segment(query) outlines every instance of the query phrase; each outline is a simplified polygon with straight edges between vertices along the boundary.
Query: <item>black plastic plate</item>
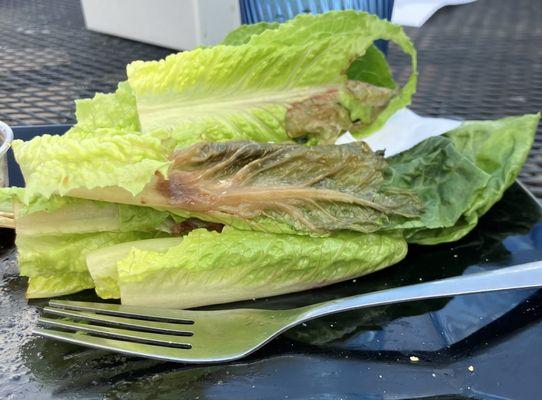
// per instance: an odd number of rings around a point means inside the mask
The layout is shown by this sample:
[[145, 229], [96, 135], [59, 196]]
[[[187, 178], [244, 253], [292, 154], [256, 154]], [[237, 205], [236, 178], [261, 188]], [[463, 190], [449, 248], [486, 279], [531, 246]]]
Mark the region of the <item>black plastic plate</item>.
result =
[[[29, 306], [24, 298], [25, 279], [16, 276], [12, 232], [4, 231], [1, 238], [4, 257], [0, 267], [0, 334], [3, 338], [0, 353], [0, 365], [5, 366], [6, 373], [0, 376], [0, 397], [69, 399], [73, 398], [204, 399], [408, 399], [416, 398], [538, 399], [542, 367], [542, 291], [526, 290], [467, 296], [382, 307], [324, 318], [292, 330], [246, 360], [223, 365], [195, 367], [135, 358], [78, 347], [30, 335], [40, 308], [47, 300], [33, 301]], [[317, 290], [233, 305], [237, 307], [292, 307], [374, 290], [497, 268], [542, 259], [542, 212], [538, 203], [520, 184], [515, 184], [482, 220], [477, 228], [463, 240], [452, 244], [429, 247], [412, 246], [408, 257], [400, 264], [368, 276]], [[75, 300], [98, 300], [91, 290], [66, 297]]]

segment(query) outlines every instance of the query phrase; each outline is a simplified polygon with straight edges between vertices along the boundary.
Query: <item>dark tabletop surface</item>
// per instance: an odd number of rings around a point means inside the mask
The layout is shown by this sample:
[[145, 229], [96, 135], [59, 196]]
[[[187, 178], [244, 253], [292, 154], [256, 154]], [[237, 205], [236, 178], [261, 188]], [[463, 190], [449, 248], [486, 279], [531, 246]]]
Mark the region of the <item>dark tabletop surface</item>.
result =
[[[30, 335], [41, 303], [27, 304], [24, 298], [25, 279], [16, 277], [12, 232], [0, 230], [0, 398], [59, 399], [87, 398], [133, 399], [341, 399], [539, 399], [539, 377], [542, 366], [542, 292], [532, 290], [413, 303], [407, 307], [376, 308], [369, 313], [349, 313], [319, 321], [293, 331], [248, 360], [231, 364], [195, 368], [86, 350]], [[539, 0], [479, 0], [472, 4], [440, 10], [422, 29], [407, 28], [419, 51], [420, 80], [412, 108], [422, 114], [487, 119], [542, 110], [542, 8]], [[14, 126], [73, 123], [73, 99], [90, 96], [97, 91], [112, 91], [125, 76], [124, 65], [135, 59], [159, 59], [173, 51], [86, 31], [78, 0], [0, 0], [0, 119]], [[468, 237], [457, 243], [424, 249], [414, 248], [403, 263], [366, 278], [300, 294], [259, 301], [265, 307], [293, 306], [360, 292], [542, 259], [542, 213], [537, 205], [517, 184]], [[542, 135], [541, 130], [521, 179], [542, 198]], [[388, 57], [398, 77], [406, 78], [407, 64], [392, 47]], [[17, 129], [15, 134], [44, 133], [43, 128]], [[91, 291], [73, 296], [78, 299], [93, 299]], [[420, 362], [412, 363], [411, 355], [419, 356]]]

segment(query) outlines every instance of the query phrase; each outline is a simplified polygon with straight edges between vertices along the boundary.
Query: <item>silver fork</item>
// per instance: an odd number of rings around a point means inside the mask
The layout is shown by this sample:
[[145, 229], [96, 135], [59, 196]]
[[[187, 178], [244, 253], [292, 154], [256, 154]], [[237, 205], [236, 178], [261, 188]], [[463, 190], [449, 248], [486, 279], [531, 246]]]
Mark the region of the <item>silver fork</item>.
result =
[[[288, 310], [237, 309], [213, 311], [199, 311], [163, 309], [85, 302], [52, 300], [44, 311], [62, 318], [39, 318], [40, 323], [62, 330], [40, 328], [33, 330], [35, 334], [80, 345], [138, 356], [185, 363], [214, 363], [239, 359], [252, 353], [286, 330], [307, 321], [324, 316], [350, 310], [410, 301], [513, 289], [531, 288], [542, 286], [542, 261], [538, 261], [495, 270], [423, 283], [333, 300], [313, 305]], [[65, 318], [85, 321], [76, 322]]]

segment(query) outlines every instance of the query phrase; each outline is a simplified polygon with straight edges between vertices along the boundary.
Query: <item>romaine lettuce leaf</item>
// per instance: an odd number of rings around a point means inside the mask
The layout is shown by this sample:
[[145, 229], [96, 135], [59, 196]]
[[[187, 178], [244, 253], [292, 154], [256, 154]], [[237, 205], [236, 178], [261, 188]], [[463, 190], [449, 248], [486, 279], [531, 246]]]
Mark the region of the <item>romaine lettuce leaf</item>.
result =
[[26, 298], [30, 299], [35, 298], [44, 298], [60, 296], [78, 292], [86, 289], [90, 289], [94, 287], [94, 284], [88, 272], [67, 272], [58, 274], [31, 276], [28, 280], [28, 285], [26, 293]]
[[16, 244], [19, 254], [20, 275], [25, 276], [32, 276], [56, 274], [67, 272], [87, 272], [86, 259], [86, 254], [95, 249], [120, 243], [165, 236], [165, 234], [157, 232], [102, 232], [98, 233], [91, 233], [64, 235], [17, 235]]
[[64, 134], [69, 137], [89, 138], [88, 137], [116, 134], [121, 134], [140, 131], [140, 126], [136, 106], [135, 98], [129, 85], [127, 82], [120, 82], [115, 92], [108, 94], [98, 93], [91, 99], [84, 99], [76, 100], [76, 112], [77, 124]]
[[185, 237], [179, 245], [171, 247], [165, 253], [136, 249], [132, 249], [127, 257], [116, 264], [122, 304], [186, 308], [275, 295], [309, 289], [367, 274], [395, 263], [405, 256], [407, 249], [406, 244], [401, 235], [342, 233], [324, 238], [240, 231], [226, 227], [222, 233], [212, 232], [202, 229], [193, 231]]
[[96, 292], [100, 297], [105, 299], [112, 298], [120, 298], [120, 290], [117, 283], [118, 279], [117, 268], [118, 261], [127, 257], [133, 248], [160, 253], [167, 251], [168, 249], [181, 243], [182, 238], [178, 237], [172, 238], [165, 238], [142, 240], [122, 243], [98, 249], [88, 253], [86, 259], [87, 268], [94, 282]]
[[[127, 178], [140, 168], [137, 164], [122, 165], [123, 160], [114, 158], [98, 167], [89, 155], [87, 164], [70, 156], [57, 157], [59, 167], [56, 179], [61, 181], [62, 191], [69, 190], [68, 195], [90, 199], [141, 205], [166, 210], [183, 218], [192, 217], [245, 229], [281, 233], [293, 233], [321, 235], [334, 231], [349, 230], [369, 232], [393, 226], [396, 218], [405, 219], [417, 217], [421, 212], [422, 205], [408, 189], [384, 188], [383, 174], [387, 164], [380, 153], [374, 153], [362, 142], [344, 146], [326, 145], [311, 147], [294, 144], [269, 144], [253, 142], [226, 142], [210, 143], [204, 142], [176, 152], [167, 163], [173, 165], [168, 172], [148, 173], [151, 180], [137, 196], [132, 195], [125, 183]], [[80, 203], [89, 209], [88, 215], [96, 217], [97, 225], [102, 214], [110, 224], [105, 230], [118, 230], [115, 206], [87, 203]], [[28, 149], [15, 149], [19, 158], [27, 158], [38, 149], [37, 142], [33, 147], [29, 144]], [[42, 164], [35, 163], [26, 168], [38, 168], [34, 176], [46, 175]], [[40, 226], [33, 221], [39, 216], [34, 215], [25, 226], [30, 229]], [[76, 205], [72, 206], [73, 221], [77, 224], [78, 210]], [[110, 138], [117, 143], [126, 140], [126, 136]], [[126, 148], [126, 152], [137, 153], [134, 148]], [[90, 222], [89, 230], [99, 230]], [[54, 175], [51, 171], [44, 179], [50, 179]], [[60, 209], [60, 218], [67, 215]], [[157, 219], [164, 216], [155, 212]], [[51, 211], [45, 218], [50, 219]], [[102, 172], [97, 169], [106, 167]]]
[[125, 135], [104, 135], [99, 138], [92, 137], [88, 138], [55, 136], [48, 135], [38, 136], [27, 142], [15, 140], [12, 145], [15, 156], [23, 173], [26, 184], [23, 200], [27, 203], [37, 196], [48, 198], [53, 194], [66, 195], [72, 189], [83, 187], [89, 189], [117, 186], [134, 195], [140, 192], [156, 171], [164, 170], [168, 165], [167, 156], [168, 152], [158, 138], [134, 134]]
[[228, 215], [251, 224], [255, 230], [263, 230], [257, 225], [263, 223], [265, 218], [290, 226], [293, 231], [319, 234], [345, 230], [372, 232], [393, 225], [397, 217], [402, 219], [415, 218], [421, 214], [423, 205], [408, 187], [400, 188], [388, 185], [384, 178], [384, 172], [387, 166], [382, 154], [372, 152], [365, 143], [359, 142], [343, 145], [322, 145], [310, 147], [293, 144], [274, 144], [232, 141], [215, 143], [203, 142], [176, 152], [172, 158], [172, 166], [164, 179], [159, 179], [154, 186], [148, 186], [140, 197], [145, 204], [170, 209], [178, 209], [212, 217], [217, 214]]
[[11, 187], [0, 188], [0, 226], [7, 228], [15, 228], [15, 223], [14, 206], [17, 201], [22, 194], [21, 188]]
[[16, 206], [16, 229], [18, 234], [27, 235], [42, 235], [101, 232], [157, 231], [161, 231], [171, 233], [178, 217], [173, 217], [169, 213], [148, 207], [141, 207], [67, 197], [54, 196], [48, 201], [40, 201], [40, 208], [35, 202], [30, 206], [31, 212], [28, 207], [18, 202]]
[[259, 22], [261, 23], [249, 24], [244, 24], [230, 32], [226, 36], [220, 44], [235, 46], [244, 44], [248, 42], [253, 35], [257, 35], [269, 29], [276, 29], [281, 25], [277, 22]]
[[[369, 127], [360, 126], [349, 131], [356, 137], [365, 137], [381, 127], [388, 118], [398, 110], [410, 104], [410, 100], [416, 89], [417, 71], [416, 51], [411, 41], [399, 25], [393, 24], [379, 18], [374, 15], [351, 11], [333, 11], [315, 16], [306, 14], [298, 15], [295, 19], [281, 25], [275, 30], [266, 30], [260, 34], [251, 37], [249, 44], [263, 44], [272, 42], [282, 45], [292, 46], [300, 43], [312, 43], [323, 38], [339, 39], [341, 35], [358, 34], [370, 39], [366, 50], [358, 59], [354, 61], [346, 71], [348, 78], [367, 82], [375, 85], [393, 88], [394, 84], [391, 76], [391, 72], [383, 54], [371, 43], [378, 39], [388, 40], [398, 45], [403, 52], [410, 56], [412, 69], [407, 82], [385, 109]], [[370, 80], [365, 80], [371, 75]]]
[[[134, 62], [128, 66], [128, 81], [136, 97], [139, 118], [143, 132], [165, 131], [181, 146], [204, 140], [214, 141], [240, 138], [262, 141], [284, 141], [300, 135], [300, 131], [291, 131], [290, 126], [299, 127], [298, 117], [302, 113], [288, 114], [290, 108], [301, 108], [313, 116], [323, 118], [316, 130], [309, 126], [303, 134], [316, 137], [322, 142], [331, 142], [342, 132], [366, 133], [379, 127], [393, 112], [409, 103], [416, 82], [415, 49], [400, 27], [364, 13], [345, 11], [314, 16], [301, 15], [275, 29], [268, 29], [251, 37], [247, 43], [236, 46], [215, 46], [172, 55], [159, 62]], [[353, 60], [364, 54], [376, 39], [386, 39], [394, 41], [412, 57], [413, 71], [408, 83], [396, 94], [388, 89], [372, 87], [355, 80], [349, 80], [346, 72]], [[351, 90], [351, 85], [360, 90]]]
[[[102, 232], [98, 233], [63, 235], [22, 235], [18, 234], [16, 238], [20, 275], [30, 277], [32, 282], [31, 290], [27, 294], [28, 298], [40, 297], [37, 293], [47, 293], [47, 296], [61, 295], [92, 287], [88, 283], [92, 281], [86, 265], [86, 255], [90, 252], [99, 248], [120, 243], [159, 237], [166, 235], [158, 232]], [[68, 286], [62, 289], [63, 281]], [[51, 283], [47, 280], [51, 276]]]
[[490, 175], [476, 166], [472, 160], [457, 149], [451, 139], [443, 137], [432, 137], [420, 143], [414, 147], [387, 160], [390, 166], [386, 182], [390, 190], [407, 189], [416, 194], [424, 206], [424, 211], [420, 218], [412, 219], [393, 225], [393, 229], [435, 228], [450, 227], [455, 225], [481, 191], [486, 188], [490, 179]]
[[362, 141], [345, 145], [322, 145], [310, 147], [292, 144], [270, 144], [251, 142], [236, 142], [200, 143], [178, 151], [171, 157], [172, 165], [167, 175], [147, 186], [139, 197], [141, 203], [209, 221], [219, 222], [243, 230], [254, 230], [276, 233], [295, 233], [319, 236], [342, 230], [365, 232], [422, 228], [438, 228], [454, 226], [479, 192], [487, 186], [490, 175], [476, 166], [470, 158], [460, 153], [449, 138], [434, 137], [386, 161], [380, 153], [373, 153]]
[[[63, 197], [54, 196], [51, 208], [55, 208], [50, 211], [39, 211], [28, 213], [24, 205], [17, 205], [16, 222], [16, 230], [18, 235], [30, 235], [82, 233], [112, 231], [116, 231], [120, 230], [121, 226], [119, 215], [119, 208], [116, 204]], [[61, 202], [56, 200], [68, 200], [65, 205], [60, 205]], [[48, 202], [42, 200], [41, 204], [46, 207]], [[57, 205], [61, 207], [56, 208]]]
[[14, 206], [17, 201], [22, 194], [21, 188], [12, 187], [4, 188], [0, 188], [0, 226], [6, 228], [15, 228], [15, 222]]
[[2, 187], [0, 190], [0, 212], [9, 213], [14, 213], [14, 206], [17, 201], [23, 196], [24, 189], [16, 187]]
[[385, 56], [375, 45], [371, 45], [363, 56], [360, 57], [352, 63], [347, 71], [348, 78], [365, 82], [377, 86], [393, 89], [397, 86], [393, 78], [393, 77]]
[[[406, 233], [407, 240], [412, 243], [425, 244], [435, 244], [457, 240], [469, 233], [476, 225], [480, 216], [489, 210], [502, 196], [504, 192], [514, 181], [526, 160], [533, 142], [539, 120], [540, 114], [504, 118], [493, 121], [468, 121], [446, 135], [452, 142], [458, 151], [473, 162], [482, 171], [488, 175], [488, 181], [467, 204], [458, 222], [451, 227], [438, 229], [414, 229]], [[457, 192], [456, 201], [462, 201], [463, 188], [452, 186]]]
[[[347, 72], [348, 78], [372, 84], [376, 86], [387, 87], [392, 89], [396, 87], [393, 77], [385, 56], [375, 45], [370, 45], [364, 54], [352, 63]], [[269, 29], [276, 29], [280, 27], [280, 24], [275, 22], [262, 22], [254, 24], [243, 25], [228, 34], [222, 42], [225, 45], [241, 45], [247, 43], [254, 35], [258, 35]]]

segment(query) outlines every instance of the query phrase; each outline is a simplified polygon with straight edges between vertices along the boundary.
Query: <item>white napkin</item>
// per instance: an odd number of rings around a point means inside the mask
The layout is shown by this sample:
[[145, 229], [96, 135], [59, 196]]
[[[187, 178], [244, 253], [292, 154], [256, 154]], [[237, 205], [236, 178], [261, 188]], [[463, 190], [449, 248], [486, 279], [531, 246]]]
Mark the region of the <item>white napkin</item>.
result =
[[438, 10], [443, 7], [449, 5], [456, 5], [470, 3], [477, 0], [395, 0], [392, 17], [392, 22], [405, 26], [420, 27]]
[[[442, 118], [422, 117], [407, 108], [405, 108], [396, 112], [386, 123], [382, 128], [363, 140], [370, 146], [373, 151], [381, 150], [385, 150], [385, 156], [389, 157], [411, 148], [422, 141], [433, 136], [437, 136], [456, 128], [461, 124], [462, 121]], [[347, 132], [337, 139], [336, 144], [342, 144], [357, 141], [351, 134]]]

